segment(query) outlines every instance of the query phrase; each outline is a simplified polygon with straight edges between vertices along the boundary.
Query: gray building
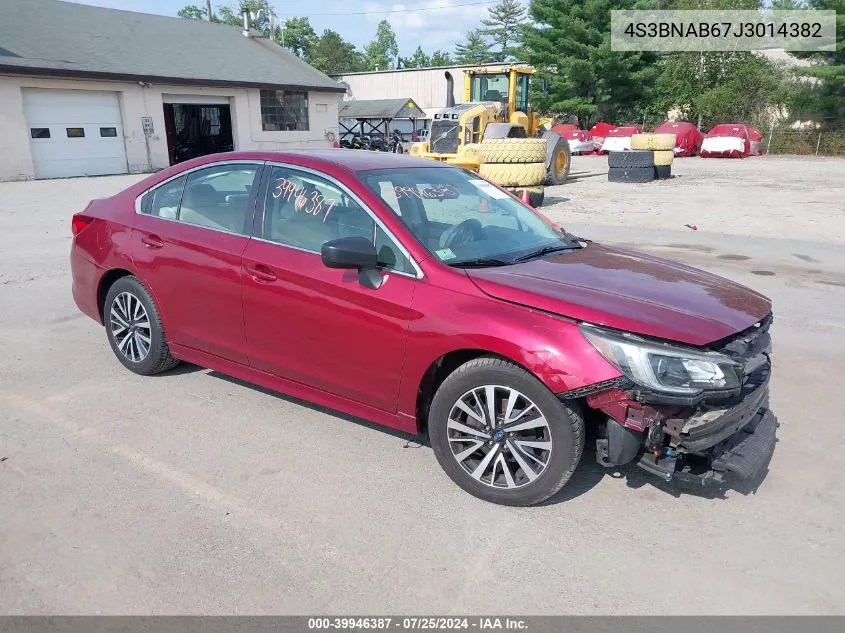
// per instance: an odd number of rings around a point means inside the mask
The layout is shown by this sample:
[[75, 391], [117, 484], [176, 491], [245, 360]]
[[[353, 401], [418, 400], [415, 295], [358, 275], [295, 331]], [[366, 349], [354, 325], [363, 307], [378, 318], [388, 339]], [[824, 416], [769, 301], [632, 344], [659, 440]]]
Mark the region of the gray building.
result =
[[3, 0], [0, 28], [0, 135], [4, 146], [0, 158], [0, 180], [149, 172], [200, 154], [229, 149], [274, 149], [333, 146], [338, 136], [338, 102], [345, 88], [266, 38], [226, 25], [109, 9], [52, 0]]

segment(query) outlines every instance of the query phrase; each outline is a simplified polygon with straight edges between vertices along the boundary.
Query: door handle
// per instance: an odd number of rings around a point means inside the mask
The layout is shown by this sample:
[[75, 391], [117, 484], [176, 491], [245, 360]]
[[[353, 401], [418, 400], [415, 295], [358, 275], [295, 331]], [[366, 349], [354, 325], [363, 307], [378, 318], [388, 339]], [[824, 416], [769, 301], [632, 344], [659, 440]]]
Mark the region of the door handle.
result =
[[158, 236], [150, 234], [151, 235], [145, 235], [141, 237], [141, 242], [149, 248], [155, 249], [159, 249], [164, 246], [164, 242]]
[[268, 283], [276, 281], [277, 277], [275, 273], [267, 267], [261, 264], [257, 264], [253, 266], [246, 266], [246, 271], [255, 281]]

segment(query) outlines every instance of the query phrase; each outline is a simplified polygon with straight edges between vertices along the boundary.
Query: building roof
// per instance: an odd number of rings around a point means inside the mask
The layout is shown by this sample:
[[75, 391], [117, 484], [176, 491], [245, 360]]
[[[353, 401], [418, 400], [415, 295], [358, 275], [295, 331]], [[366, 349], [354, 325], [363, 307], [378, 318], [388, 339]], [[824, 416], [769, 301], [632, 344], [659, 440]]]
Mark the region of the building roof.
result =
[[410, 119], [425, 118], [425, 112], [410, 98], [393, 98], [391, 99], [359, 100], [345, 101], [340, 104], [339, 119]]
[[70, 76], [106, 79], [126, 79], [183, 84], [249, 87], [302, 88], [343, 93], [344, 89], [335, 81], [267, 39], [244, 36], [242, 30], [228, 25], [96, 7], [54, 0], [3, 0], [3, 18], [0, 22], [0, 72], [33, 75]]
[[339, 79], [347, 76], [385, 74], [402, 73], [409, 73], [434, 70], [440, 70], [444, 71], [465, 68], [487, 67], [498, 66], [511, 66], [528, 65], [526, 62], [515, 61], [511, 62], [488, 62], [476, 64], [450, 64], [442, 66], [434, 66], [407, 68], [378, 70], [372, 71], [360, 71], [335, 74], [331, 76]]

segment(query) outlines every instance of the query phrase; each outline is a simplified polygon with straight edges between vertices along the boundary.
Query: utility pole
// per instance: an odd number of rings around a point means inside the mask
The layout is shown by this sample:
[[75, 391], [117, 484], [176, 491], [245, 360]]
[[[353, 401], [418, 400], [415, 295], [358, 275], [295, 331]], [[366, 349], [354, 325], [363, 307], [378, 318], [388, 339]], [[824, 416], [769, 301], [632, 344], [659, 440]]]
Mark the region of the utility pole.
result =
[[211, 0], [206, 0], [206, 4], [208, 20], [210, 23], [212, 20], [212, 15]]

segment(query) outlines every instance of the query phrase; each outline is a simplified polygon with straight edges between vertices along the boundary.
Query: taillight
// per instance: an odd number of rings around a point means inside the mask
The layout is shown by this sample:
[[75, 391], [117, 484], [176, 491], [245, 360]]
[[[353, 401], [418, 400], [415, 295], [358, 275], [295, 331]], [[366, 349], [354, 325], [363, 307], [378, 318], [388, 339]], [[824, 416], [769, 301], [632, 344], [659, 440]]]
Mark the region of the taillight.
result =
[[92, 218], [79, 214], [75, 214], [72, 218], [72, 232], [73, 236], [76, 236], [93, 222]]

